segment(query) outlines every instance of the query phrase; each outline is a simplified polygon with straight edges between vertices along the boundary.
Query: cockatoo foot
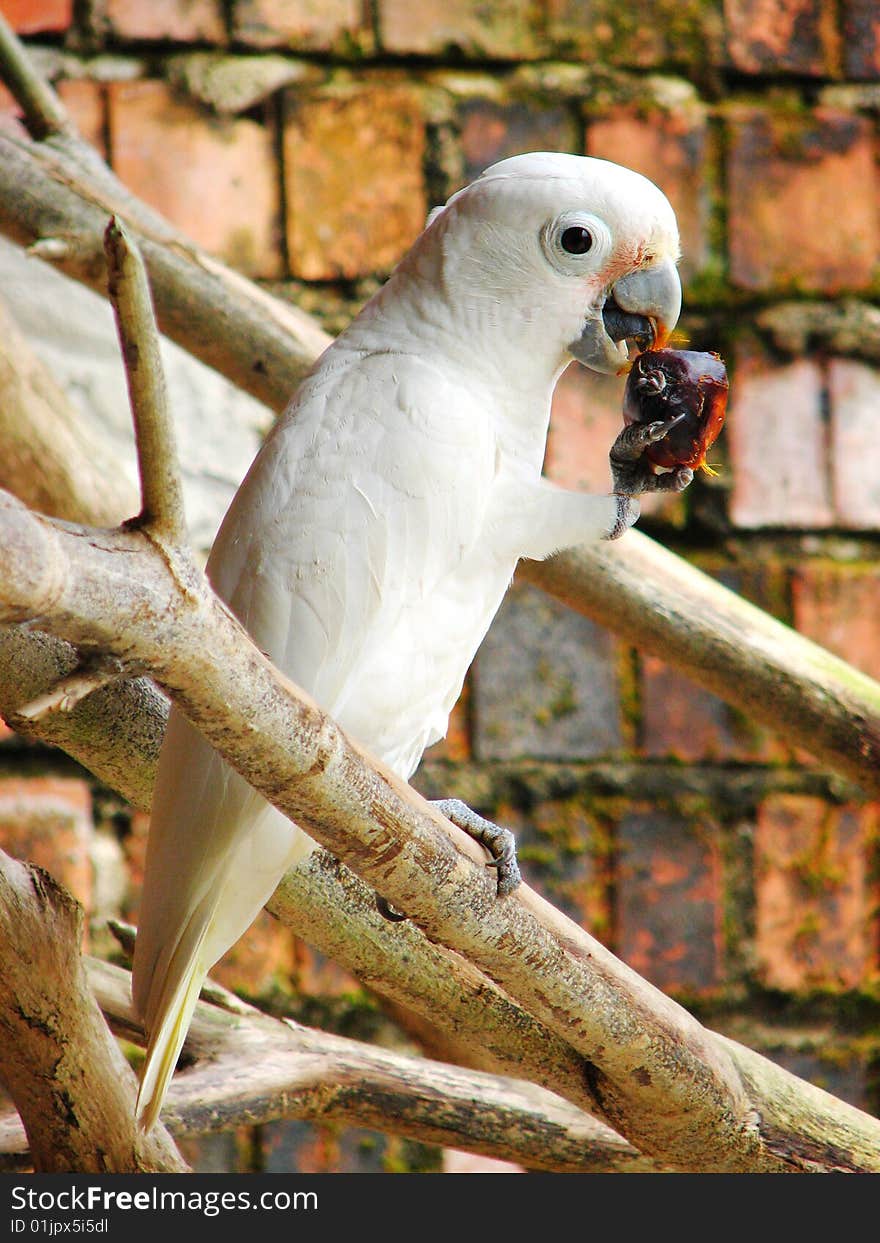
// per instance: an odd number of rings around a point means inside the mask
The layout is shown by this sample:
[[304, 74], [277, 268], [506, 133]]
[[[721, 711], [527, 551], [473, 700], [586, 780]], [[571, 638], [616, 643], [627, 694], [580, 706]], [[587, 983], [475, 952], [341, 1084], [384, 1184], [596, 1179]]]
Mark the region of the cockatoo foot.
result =
[[516, 843], [512, 832], [480, 816], [460, 799], [432, 800], [433, 805], [449, 820], [486, 848], [492, 857], [487, 866], [497, 869], [497, 896], [502, 897], [512, 893], [519, 885], [522, 879], [516, 856]]
[[[502, 897], [512, 893], [519, 885], [522, 879], [516, 856], [516, 843], [512, 832], [480, 816], [461, 800], [454, 798], [442, 800], [432, 800], [432, 805], [454, 824], [487, 849], [492, 857], [486, 866], [497, 869], [497, 896]], [[384, 897], [376, 892], [375, 899], [377, 910], [388, 922], [400, 922], [406, 920], [407, 916], [392, 906]]]
[[[614, 493], [621, 497], [633, 497], [645, 492], [666, 491], [679, 492], [684, 490], [693, 479], [693, 471], [687, 466], [668, 471], [658, 471], [654, 465], [644, 454], [646, 448], [659, 441], [684, 418], [683, 414], [671, 419], [644, 424], [631, 423], [621, 431], [614, 443], [609, 454]], [[615, 529], [610, 539], [623, 532]]]

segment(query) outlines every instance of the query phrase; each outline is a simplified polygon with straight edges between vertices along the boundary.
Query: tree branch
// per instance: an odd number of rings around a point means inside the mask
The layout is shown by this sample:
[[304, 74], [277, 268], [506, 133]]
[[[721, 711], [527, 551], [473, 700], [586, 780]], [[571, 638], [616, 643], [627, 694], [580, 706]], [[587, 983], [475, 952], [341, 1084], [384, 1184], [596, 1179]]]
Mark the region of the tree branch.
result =
[[[184, 1052], [196, 1062], [173, 1080], [163, 1117], [170, 1133], [179, 1138], [291, 1118], [365, 1126], [432, 1144], [461, 1147], [480, 1154], [514, 1160], [529, 1167], [562, 1172], [656, 1172], [664, 1168], [641, 1156], [610, 1129], [550, 1093], [523, 1081], [464, 1070], [424, 1058], [394, 1053], [269, 1017], [240, 1003], [234, 1013], [202, 1001], [197, 1006]], [[143, 1044], [144, 1034], [130, 1004], [130, 976], [120, 968], [92, 959], [85, 962], [91, 987], [112, 1028], [127, 1039]], [[0, 1121], [0, 1165], [21, 1165], [27, 1137], [12, 1117]]]
[[40, 1172], [184, 1172], [187, 1168], [162, 1125], [147, 1136], [139, 1131], [133, 1118], [137, 1087], [135, 1077], [104, 1022], [87, 982], [79, 952], [83, 914], [77, 903], [41, 869], [19, 863], [0, 852], [0, 942], [4, 947], [3, 969], [0, 978], [0, 1076], [24, 1122], [35, 1167]]
[[[728, 1047], [527, 888], [514, 898], [499, 901], [471, 842], [447, 825], [418, 795], [380, 764], [367, 764], [361, 749], [271, 667], [190, 564], [175, 561], [171, 568], [138, 531], [107, 533], [69, 527], [29, 513], [11, 498], [2, 498], [0, 537], [7, 551], [0, 594], [0, 618], [38, 617], [40, 627], [84, 645], [122, 654], [149, 667], [209, 740], [252, 784], [412, 918], [428, 936], [469, 959], [584, 1061], [591, 1108], [645, 1153], [680, 1169], [775, 1170], [797, 1166], [799, 1159], [777, 1154], [763, 1133], [766, 1116], [749, 1097]], [[852, 1135], [868, 1168], [880, 1168], [880, 1123], [835, 1101], [833, 1111]]]
[[23, 110], [26, 126], [34, 138], [43, 139], [59, 134], [72, 134], [75, 130], [62, 102], [50, 85], [36, 72], [23, 46], [14, 33], [5, 17], [0, 12], [0, 63], [4, 80]]
[[123, 226], [113, 217], [105, 232], [109, 292], [114, 311], [127, 380], [135, 433], [141, 488], [141, 510], [138, 522], [150, 528], [153, 535], [171, 543], [184, 543], [186, 539], [183, 493], [179, 470], [174, 429], [168, 408], [167, 391], [159, 347], [159, 340], [145, 268], [137, 248], [131, 245]]

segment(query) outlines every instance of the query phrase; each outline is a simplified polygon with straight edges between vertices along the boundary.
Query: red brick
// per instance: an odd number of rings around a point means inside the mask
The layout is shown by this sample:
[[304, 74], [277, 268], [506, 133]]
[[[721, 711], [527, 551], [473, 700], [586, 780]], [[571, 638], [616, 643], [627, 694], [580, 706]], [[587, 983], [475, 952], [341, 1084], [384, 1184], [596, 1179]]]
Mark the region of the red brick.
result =
[[379, 1174], [391, 1169], [406, 1169], [413, 1162], [405, 1140], [360, 1128], [346, 1128], [295, 1121], [271, 1122], [260, 1128], [262, 1151], [261, 1169], [266, 1173], [329, 1173], [342, 1172]]
[[426, 205], [422, 165], [425, 147], [425, 127], [418, 96], [410, 88], [382, 85], [333, 96], [291, 96], [284, 136], [285, 179], [287, 194], [287, 236], [292, 274], [305, 279], [353, 278], [393, 267], [425, 225]]
[[262, 48], [286, 46], [298, 51], [330, 49], [346, 39], [355, 39], [361, 47], [372, 42], [367, 15], [367, 6], [360, 0], [236, 0], [233, 11], [233, 38], [237, 41]]
[[507, 595], [480, 648], [474, 670], [473, 690], [474, 754], [480, 760], [508, 760], [517, 758], [571, 760], [607, 754], [622, 747], [616, 641], [608, 632], [531, 587], [515, 586]]
[[630, 0], [625, 6], [613, 0], [547, 0], [547, 36], [556, 52], [599, 63], [647, 68], [663, 65], [717, 63], [721, 41], [721, 25], [716, 6], [700, 0]]
[[7, 21], [16, 32], [23, 35], [65, 31], [70, 26], [73, 16], [73, 0], [3, 0], [2, 12]]
[[870, 879], [869, 852], [877, 833], [877, 807], [832, 807], [819, 798], [797, 795], [776, 795], [766, 799], [759, 808], [755, 842], [756, 954], [760, 978], [765, 986], [790, 992], [853, 989], [865, 983], [876, 970], [876, 946], [870, 923], [876, 914], [875, 882]]
[[873, 678], [880, 680], [880, 570], [876, 565], [841, 565], [830, 562], [802, 561], [792, 573], [792, 594], [795, 625], [798, 631], [817, 642]]
[[422, 0], [417, 5], [410, 0], [379, 0], [378, 13], [379, 43], [384, 50], [397, 54], [433, 55], [456, 49], [466, 54], [518, 59], [535, 55], [539, 51], [537, 6], [530, 0], [496, 0], [491, 4], [476, 4], [471, 0]]
[[[880, 255], [877, 203], [880, 187], [875, 166], [872, 127], [865, 117], [819, 108], [811, 116], [775, 115], [747, 108], [731, 118], [728, 179], [729, 244], [731, 280], [742, 289], [836, 293], [845, 289], [864, 289], [872, 284]], [[818, 222], [833, 222], [832, 229]]]
[[103, 10], [109, 31], [119, 38], [138, 40], [170, 40], [182, 42], [208, 42], [214, 44], [223, 44], [227, 41], [222, 0], [103, 0]]
[[[562, 374], [554, 395], [544, 471], [546, 476], [562, 486], [597, 493], [608, 493], [612, 487], [608, 454], [614, 440], [623, 427], [622, 398], [625, 381], [622, 377], [599, 376], [574, 363]], [[655, 493], [640, 497], [642, 515], [679, 525], [684, 523], [685, 503], [682, 495]]]
[[[685, 674], [650, 655], [642, 654], [640, 669], [640, 748], [646, 755], [671, 757], [683, 762], [728, 761], [765, 763], [791, 760], [791, 753], [784, 742], [715, 695], [699, 686]], [[764, 562], [744, 570], [740, 567], [701, 566], [725, 586], [777, 617], [783, 613], [787, 587], [787, 572], [784, 565]]]
[[727, 48], [730, 64], [744, 73], [791, 73], [809, 76], [831, 76], [836, 70], [839, 48], [836, 5], [829, 0], [732, 0], [724, 0], [724, 10]]
[[111, 162], [120, 179], [201, 245], [249, 275], [272, 276], [280, 273], [280, 256], [274, 240], [279, 207], [272, 134], [250, 119], [220, 118], [176, 97], [164, 83], [155, 80], [109, 84]]
[[612, 115], [589, 120], [586, 133], [586, 152], [591, 155], [625, 164], [655, 182], [669, 198], [676, 212], [682, 240], [681, 276], [686, 283], [705, 267], [710, 255], [709, 234], [711, 187], [707, 181], [708, 157], [708, 123], [703, 108], [691, 107], [675, 111], [656, 109], [644, 112], [626, 108]]
[[100, 84], [87, 80], [62, 80], [57, 85], [57, 92], [82, 137], [94, 147], [102, 156], [106, 156], [105, 126], [106, 122], [104, 89]]
[[50, 777], [8, 778], [0, 780], [0, 845], [9, 855], [41, 866], [73, 894], [88, 912], [90, 908], [92, 892], [91, 847], [93, 832], [91, 795], [87, 783], [77, 779]]
[[826, 431], [823, 416], [823, 377], [819, 364], [806, 358], [779, 366], [748, 346], [740, 346], [735, 362], [726, 431], [734, 478], [730, 509], [734, 525], [749, 528], [776, 526], [791, 528], [819, 528], [831, 525], [833, 518], [828, 482]]
[[576, 142], [575, 126], [569, 110], [560, 105], [544, 105], [534, 101], [505, 103], [478, 97], [463, 102], [459, 109], [460, 144], [464, 165], [464, 182], [471, 181], [490, 165], [510, 156], [540, 150], [574, 151]]
[[681, 672], [650, 655], [643, 655], [641, 665], [641, 748], [646, 755], [670, 757], [683, 762], [776, 762], [791, 756], [785, 744], [759, 725], [745, 717], [717, 696], [699, 686]]
[[619, 859], [616, 880], [617, 915], [616, 952], [632, 967], [662, 989], [694, 995], [707, 995], [716, 990], [723, 980], [721, 857], [715, 828], [688, 822], [682, 815], [637, 809], [622, 818], [618, 830]]
[[880, 408], [880, 370], [858, 361], [849, 359], [831, 359], [828, 369], [828, 381], [831, 415], [832, 490], [835, 513], [839, 524], [852, 529], [871, 530], [880, 528], [880, 472], [878, 468], [878, 412]]
[[860, 79], [880, 79], [880, 11], [875, 0], [843, 0], [842, 18], [843, 22], [843, 69], [846, 77]]

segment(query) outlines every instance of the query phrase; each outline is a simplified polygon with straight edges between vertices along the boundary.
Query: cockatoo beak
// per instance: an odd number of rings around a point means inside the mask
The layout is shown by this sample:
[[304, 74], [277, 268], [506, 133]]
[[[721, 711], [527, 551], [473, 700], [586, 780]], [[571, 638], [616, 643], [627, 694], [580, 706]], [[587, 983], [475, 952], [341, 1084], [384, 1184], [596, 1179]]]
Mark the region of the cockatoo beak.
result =
[[619, 372], [625, 365], [629, 357], [628, 341], [640, 351], [651, 348], [660, 348], [666, 344], [679, 316], [682, 296], [680, 280], [675, 264], [668, 260], [652, 267], [631, 272], [617, 281], [606, 298], [600, 314], [588, 319], [580, 337], [567, 348], [578, 361], [594, 370], [609, 373]]

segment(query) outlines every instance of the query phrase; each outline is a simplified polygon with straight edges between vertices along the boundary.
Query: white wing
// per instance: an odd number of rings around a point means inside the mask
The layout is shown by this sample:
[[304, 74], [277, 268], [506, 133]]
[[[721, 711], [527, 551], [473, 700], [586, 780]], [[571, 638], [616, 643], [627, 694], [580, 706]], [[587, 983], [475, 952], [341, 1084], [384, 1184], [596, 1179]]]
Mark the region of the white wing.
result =
[[[388, 354], [359, 359], [336, 368], [332, 350], [325, 364], [305, 385], [251, 468], [219, 532], [207, 569], [214, 585], [269, 657], [368, 746], [392, 763], [411, 768], [424, 746], [426, 706], [420, 702], [410, 724], [414, 672], [434, 691], [433, 718], [454, 700], [467, 664], [497, 604], [472, 603], [476, 617], [458, 621], [475, 634], [464, 650], [456, 633], [446, 653], [431, 620], [446, 585], [477, 544], [494, 473], [495, 447], [490, 421], [468, 398], [420, 360]], [[156, 1116], [206, 971], [246, 928], [273, 890], [285, 868], [310, 849], [310, 841], [231, 770], [177, 712], [173, 711], [159, 764], [134, 969], [133, 996], [152, 1036], [141, 1094], [141, 1118], [148, 1126]], [[513, 566], [504, 567], [496, 594], [499, 599]]]

